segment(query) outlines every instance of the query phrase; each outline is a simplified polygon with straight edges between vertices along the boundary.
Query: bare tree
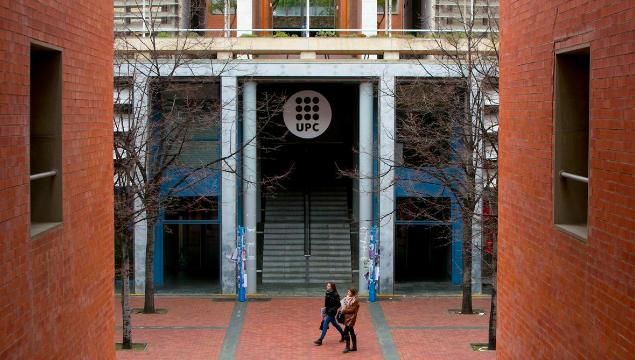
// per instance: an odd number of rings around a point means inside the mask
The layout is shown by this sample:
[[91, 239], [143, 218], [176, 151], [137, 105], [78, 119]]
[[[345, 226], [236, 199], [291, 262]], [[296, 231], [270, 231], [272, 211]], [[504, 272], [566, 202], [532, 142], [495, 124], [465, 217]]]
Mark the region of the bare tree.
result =
[[[144, 221], [147, 227], [145, 267], [144, 313], [155, 313], [154, 263], [155, 227], [162, 211], [183, 210], [184, 204], [177, 199], [178, 194], [195, 187], [221, 171], [229, 171], [241, 176], [237, 169], [220, 166], [243, 151], [243, 146], [236, 146], [234, 153], [214, 157], [214, 148], [222, 145], [200, 141], [200, 134], [208, 134], [216, 128], [220, 133], [221, 114], [225, 105], [237, 99], [220, 99], [220, 77], [233, 69], [232, 59], [217, 59], [214, 47], [214, 38], [172, 29], [169, 33], [162, 31], [155, 12], [161, 7], [152, 6], [153, 0], [145, 0], [148, 13], [140, 14], [137, 20], [143, 23], [141, 29], [117, 32], [115, 39], [115, 71], [117, 75], [114, 98], [115, 105], [114, 132], [115, 190], [117, 194], [115, 206], [116, 233], [121, 247], [120, 273], [122, 281], [123, 344], [126, 349], [131, 345], [131, 312], [129, 301], [130, 248], [133, 242], [133, 226]], [[270, 119], [282, 110], [282, 99], [265, 95], [258, 103], [258, 112], [268, 116], [258, 122], [257, 138]], [[219, 205], [200, 195], [196, 200], [187, 205], [200, 210]], [[286, 175], [282, 174], [269, 178], [262, 178], [264, 186], [273, 186]], [[197, 77], [195, 67], [203, 67], [211, 71], [213, 76]], [[200, 157], [201, 152], [210, 156]]]
[[[454, 0], [454, 9], [458, 14], [453, 29], [445, 29], [432, 34], [440, 53], [431, 60], [442, 68], [446, 76], [440, 77], [429, 72], [423, 60], [419, 60], [422, 68], [430, 78], [424, 80], [420, 79], [399, 83], [394, 94], [398, 110], [397, 141], [403, 148], [403, 162], [397, 165], [412, 169], [407, 179], [396, 179], [400, 181], [441, 185], [453, 198], [461, 211], [463, 271], [462, 276], [462, 297], [461, 314], [472, 314], [472, 264], [473, 248], [482, 254], [484, 249], [490, 252], [485, 265], [492, 274], [492, 302], [490, 332], [490, 347], [495, 349], [496, 289], [496, 196], [498, 145], [497, 141], [498, 123], [498, 25], [497, 16], [490, 7], [480, 7], [480, 13], [469, 8], [466, 1]], [[486, 249], [481, 246], [474, 246], [474, 240], [486, 233], [493, 239]], [[433, 212], [427, 217], [432, 217], [439, 211], [430, 204], [416, 209], [421, 212]], [[425, 194], [417, 194], [414, 185], [412, 193], [423, 199]], [[484, 214], [484, 203], [488, 204], [489, 214]], [[480, 3], [490, 4], [487, 0]]]
[[[395, 92], [397, 108], [402, 110], [398, 116], [397, 133], [398, 141], [403, 147], [403, 163], [398, 165], [413, 169], [416, 177], [404, 180], [415, 183], [433, 183], [443, 186], [455, 200], [461, 210], [463, 270], [461, 314], [472, 314], [472, 260], [474, 247], [480, 253], [486, 250], [488, 255], [484, 264], [492, 275], [492, 307], [490, 317], [490, 348], [495, 348], [496, 306], [496, 198], [498, 147], [497, 137], [498, 129], [498, 17], [489, 6], [480, 8], [482, 12], [477, 12], [474, 7], [464, 6], [470, 2], [455, 0], [454, 9], [460, 15], [454, 20], [459, 23], [450, 31], [441, 30], [432, 34], [440, 54], [429, 60], [443, 68], [445, 76], [440, 78], [428, 71], [423, 60], [419, 60], [422, 68], [430, 78], [400, 84]], [[493, 241], [485, 246], [474, 246], [474, 239], [487, 234]], [[417, 210], [425, 212], [439, 212], [432, 206], [424, 206]], [[488, 204], [488, 213], [484, 214], [483, 204]]]

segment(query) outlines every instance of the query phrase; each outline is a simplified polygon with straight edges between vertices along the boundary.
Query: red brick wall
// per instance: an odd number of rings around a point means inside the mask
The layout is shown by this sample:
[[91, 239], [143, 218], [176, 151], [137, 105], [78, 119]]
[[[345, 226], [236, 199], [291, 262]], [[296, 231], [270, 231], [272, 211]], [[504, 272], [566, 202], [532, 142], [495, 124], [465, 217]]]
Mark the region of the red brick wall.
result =
[[[91, 359], [114, 358], [113, 275], [112, 193], [112, 43], [113, 13], [112, 0], [61, 1], [11, 0], [0, 5], [0, 77], [2, 84], [0, 88], [0, 359]], [[33, 39], [63, 49], [62, 137], [63, 141], [63, 225], [33, 238], [29, 234], [29, 66], [30, 44]]]
[[[502, 359], [631, 359], [635, 351], [635, 22], [635, 4], [632, 0], [610, 1], [582, 0], [502, 0], [501, 4], [502, 42], [501, 77], [500, 175], [499, 298], [498, 357]], [[553, 145], [553, 91], [554, 51], [581, 44], [591, 44], [591, 87], [589, 189], [589, 241], [582, 242], [553, 229], [552, 175]]]

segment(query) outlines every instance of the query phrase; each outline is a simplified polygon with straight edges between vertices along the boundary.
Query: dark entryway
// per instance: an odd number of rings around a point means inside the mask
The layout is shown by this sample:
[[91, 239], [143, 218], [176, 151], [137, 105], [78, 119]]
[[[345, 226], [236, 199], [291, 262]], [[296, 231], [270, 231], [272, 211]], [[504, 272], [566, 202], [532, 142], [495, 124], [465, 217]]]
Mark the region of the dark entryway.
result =
[[220, 278], [220, 250], [219, 225], [211, 224], [170, 224], [164, 226], [164, 263], [165, 279], [163, 288], [173, 290], [191, 290], [217, 292], [219, 288]]
[[[326, 281], [335, 281], [339, 284], [349, 284], [353, 281], [351, 254], [357, 244], [351, 244], [351, 228], [352, 182], [351, 172], [354, 164], [358, 116], [359, 83], [311, 83], [300, 82], [263, 84], [258, 86], [258, 95], [261, 102], [259, 121], [268, 121], [259, 135], [259, 152], [260, 175], [265, 181], [261, 193], [261, 220], [260, 224], [263, 234], [259, 239], [262, 259], [258, 263], [262, 271], [262, 283], [265, 287], [282, 283], [299, 285], [322, 284]], [[267, 98], [284, 105], [287, 100], [294, 111], [285, 124], [284, 112], [266, 114], [261, 103]], [[320, 131], [311, 138], [303, 138], [304, 134], [293, 134], [303, 130], [294, 125], [318, 124]], [[321, 110], [325, 104], [329, 106], [331, 115], [328, 127], [322, 133], [324, 114]], [[272, 184], [265, 180], [275, 178], [285, 173]], [[308, 97], [300, 94], [314, 93]]]
[[420, 282], [424, 281], [443, 282], [451, 280], [451, 258], [450, 227], [446, 225], [433, 225], [414, 224], [410, 225], [397, 225], [395, 237], [395, 282]]

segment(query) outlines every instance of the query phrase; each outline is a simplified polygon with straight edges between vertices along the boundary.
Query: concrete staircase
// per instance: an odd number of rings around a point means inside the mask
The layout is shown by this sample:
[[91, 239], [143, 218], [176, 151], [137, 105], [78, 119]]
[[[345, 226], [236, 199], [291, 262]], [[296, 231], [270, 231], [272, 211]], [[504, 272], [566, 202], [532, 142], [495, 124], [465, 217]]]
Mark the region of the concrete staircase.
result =
[[350, 239], [350, 226], [346, 190], [342, 188], [324, 188], [311, 193], [310, 227], [311, 241], [311, 257], [304, 257], [304, 196], [298, 192], [289, 192], [267, 200], [265, 211], [263, 262], [263, 275], [262, 280], [264, 284], [278, 283], [295, 284], [321, 284], [327, 281], [334, 281], [340, 283], [350, 283], [352, 279]]

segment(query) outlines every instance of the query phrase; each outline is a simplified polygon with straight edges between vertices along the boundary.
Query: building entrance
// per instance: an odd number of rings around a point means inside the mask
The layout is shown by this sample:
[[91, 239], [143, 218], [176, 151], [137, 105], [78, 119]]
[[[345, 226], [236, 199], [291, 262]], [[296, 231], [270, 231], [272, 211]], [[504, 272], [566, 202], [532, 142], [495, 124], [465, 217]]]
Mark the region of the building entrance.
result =
[[[292, 102], [292, 109], [298, 108], [298, 122], [303, 121], [308, 109], [313, 112], [303, 126], [310, 126], [314, 123], [325, 124], [312, 114], [325, 114], [318, 107], [328, 106], [331, 114], [328, 128], [318, 127], [321, 134], [311, 138], [304, 138], [286, 124], [282, 113], [269, 120], [261, 140], [261, 177], [272, 178], [285, 173], [272, 188], [263, 189], [261, 202], [262, 212], [262, 283], [266, 289], [268, 284], [317, 284], [330, 281], [346, 284], [352, 284], [352, 250], [357, 244], [351, 242], [352, 218], [351, 214], [352, 194], [352, 181], [349, 173], [353, 167], [354, 151], [354, 136], [358, 119], [358, 84], [319, 84], [297, 83], [259, 86], [259, 94], [274, 94]], [[322, 95], [299, 97], [294, 94], [316, 94]]]
[[220, 261], [220, 242], [218, 225], [212, 224], [169, 224], [164, 226], [164, 264], [165, 278], [162, 289], [167, 290], [187, 291], [192, 290], [217, 293], [219, 289]]

